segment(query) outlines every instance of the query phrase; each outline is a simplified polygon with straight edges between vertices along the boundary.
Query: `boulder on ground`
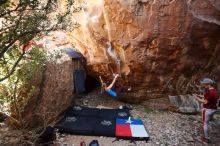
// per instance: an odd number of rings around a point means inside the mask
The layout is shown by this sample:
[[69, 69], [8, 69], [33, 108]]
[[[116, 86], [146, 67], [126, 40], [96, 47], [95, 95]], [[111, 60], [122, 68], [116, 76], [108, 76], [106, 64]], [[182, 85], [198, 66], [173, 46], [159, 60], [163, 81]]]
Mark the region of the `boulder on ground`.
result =
[[196, 113], [201, 111], [201, 104], [191, 95], [181, 95], [177, 96], [169, 96], [170, 104], [171, 102], [173, 108], [174, 106], [178, 112], [191, 114]]

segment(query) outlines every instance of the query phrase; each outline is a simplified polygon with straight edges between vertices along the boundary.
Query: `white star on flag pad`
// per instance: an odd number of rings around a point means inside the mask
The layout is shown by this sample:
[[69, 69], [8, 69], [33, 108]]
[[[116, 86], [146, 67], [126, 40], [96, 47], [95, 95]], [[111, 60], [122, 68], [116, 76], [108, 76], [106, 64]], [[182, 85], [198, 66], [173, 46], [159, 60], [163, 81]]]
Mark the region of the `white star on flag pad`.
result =
[[130, 119], [126, 120], [126, 124], [127, 123], [131, 124], [133, 122], [130, 117], [128, 118]]

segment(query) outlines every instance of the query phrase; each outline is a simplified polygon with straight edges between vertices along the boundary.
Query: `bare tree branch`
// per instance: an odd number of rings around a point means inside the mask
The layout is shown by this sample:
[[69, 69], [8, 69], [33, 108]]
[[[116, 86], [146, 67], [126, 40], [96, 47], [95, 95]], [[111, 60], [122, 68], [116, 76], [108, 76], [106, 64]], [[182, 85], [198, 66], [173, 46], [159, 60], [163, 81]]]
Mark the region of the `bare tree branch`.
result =
[[17, 5], [17, 7], [15, 9], [4, 12], [0, 13], [0, 17], [4, 17], [4, 16], [16, 11], [18, 11], [18, 10], [20, 6], [21, 5]]

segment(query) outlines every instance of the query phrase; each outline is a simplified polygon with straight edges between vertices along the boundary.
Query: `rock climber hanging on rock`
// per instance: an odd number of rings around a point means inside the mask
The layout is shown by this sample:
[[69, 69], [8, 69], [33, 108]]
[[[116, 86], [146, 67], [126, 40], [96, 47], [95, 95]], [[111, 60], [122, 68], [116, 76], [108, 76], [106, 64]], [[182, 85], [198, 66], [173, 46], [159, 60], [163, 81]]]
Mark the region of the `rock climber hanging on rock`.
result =
[[194, 98], [203, 104], [202, 113], [202, 123], [204, 136], [202, 137], [201, 138], [202, 142], [207, 143], [209, 143], [209, 133], [208, 128], [210, 120], [212, 120], [214, 114], [217, 110], [218, 93], [214, 86], [213, 86], [215, 82], [212, 80], [208, 78], [205, 78], [201, 81], [200, 82], [201, 84], [204, 89], [205, 90], [204, 95], [193, 94]]
[[110, 84], [108, 87], [106, 83], [104, 83], [101, 77], [102, 76], [99, 76], [101, 83], [102, 87], [102, 91], [106, 91], [104, 92], [106, 93], [112, 97], [118, 97], [118, 94], [121, 93], [131, 91], [131, 87], [128, 87], [116, 85], [115, 84], [116, 81], [119, 76], [119, 74], [115, 74], [114, 77], [114, 78], [111, 84]]

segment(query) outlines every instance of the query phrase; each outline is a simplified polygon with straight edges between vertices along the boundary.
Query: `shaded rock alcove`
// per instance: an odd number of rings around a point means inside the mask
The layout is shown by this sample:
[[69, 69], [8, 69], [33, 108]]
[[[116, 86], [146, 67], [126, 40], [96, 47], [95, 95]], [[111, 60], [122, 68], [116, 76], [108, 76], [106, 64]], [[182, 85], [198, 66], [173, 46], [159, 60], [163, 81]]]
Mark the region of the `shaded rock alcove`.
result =
[[87, 94], [93, 91], [98, 88], [100, 88], [100, 83], [97, 78], [96, 78], [92, 76], [87, 74], [86, 76], [85, 83], [85, 91], [86, 89], [85, 93], [87, 93]]

